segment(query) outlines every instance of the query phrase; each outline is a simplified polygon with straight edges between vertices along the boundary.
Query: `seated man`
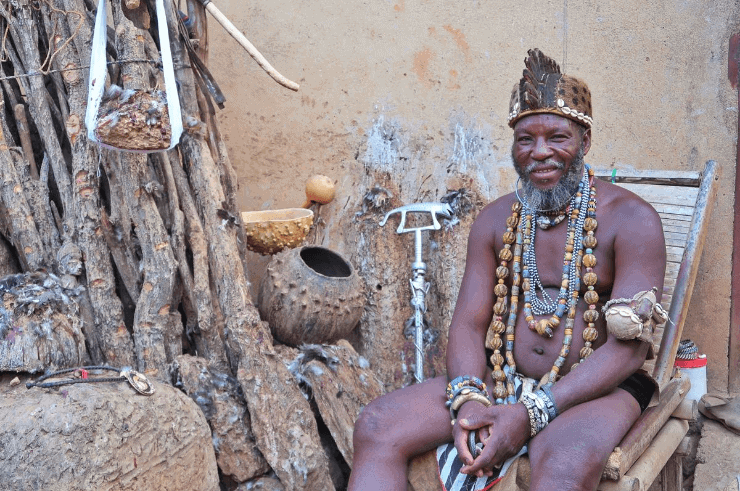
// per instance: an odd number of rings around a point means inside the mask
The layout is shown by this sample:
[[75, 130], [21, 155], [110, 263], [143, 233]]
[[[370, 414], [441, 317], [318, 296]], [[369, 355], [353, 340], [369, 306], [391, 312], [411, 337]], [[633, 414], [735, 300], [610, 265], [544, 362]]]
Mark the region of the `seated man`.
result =
[[538, 50], [530, 50], [521, 81], [515, 86], [510, 104], [509, 124], [514, 130], [512, 157], [522, 188], [485, 206], [470, 230], [466, 267], [449, 331], [447, 378], [440, 377], [384, 395], [367, 406], [359, 416], [354, 432], [354, 464], [349, 487], [352, 491], [406, 489], [408, 459], [435, 448], [446, 489], [485, 489], [498, 475], [500, 465], [527, 446], [532, 470], [531, 490], [596, 490], [607, 458], [651, 400], [655, 388], [651, 379], [638, 371], [652, 349], [652, 330], [665, 316], [659, 301], [665, 270], [665, 247], [660, 217], [649, 204], [623, 188], [595, 179], [584, 158], [591, 146], [591, 96], [586, 84], [561, 72], [557, 64]]

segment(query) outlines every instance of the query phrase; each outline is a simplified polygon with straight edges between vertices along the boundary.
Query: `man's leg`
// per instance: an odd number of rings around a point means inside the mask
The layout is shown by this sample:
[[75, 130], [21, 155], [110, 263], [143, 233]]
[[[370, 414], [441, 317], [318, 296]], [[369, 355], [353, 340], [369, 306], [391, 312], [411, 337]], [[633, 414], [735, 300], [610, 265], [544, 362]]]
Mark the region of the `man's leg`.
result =
[[529, 442], [529, 453], [532, 472], [530, 491], [559, 490], [596, 490], [608, 457], [640, 415], [640, 408], [634, 397], [622, 389], [617, 388], [607, 396], [575, 406], [557, 417], [539, 434]]
[[366, 490], [382, 490], [386, 491], [406, 489], [408, 459], [452, 440], [452, 428], [450, 422], [449, 410], [445, 406], [445, 390], [447, 381], [444, 376], [433, 379], [392, 392], [373, 401], [363, 409], [355, 425], [353, 438], [354, 448], [354, 460], [349, 486], [351, 491]]

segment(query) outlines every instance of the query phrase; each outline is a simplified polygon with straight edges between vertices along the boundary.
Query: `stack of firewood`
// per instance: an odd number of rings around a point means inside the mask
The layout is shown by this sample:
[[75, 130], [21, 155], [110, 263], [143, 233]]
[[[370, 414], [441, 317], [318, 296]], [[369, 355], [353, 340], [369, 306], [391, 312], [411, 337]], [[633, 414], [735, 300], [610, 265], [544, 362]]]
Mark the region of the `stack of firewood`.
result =
[[[84, 125], [91, 43], [96, 5], [92, 0], [3, 0], [0, 4], [0, 108], [0, 275], [31, 273], [50, 275], [67, 289], [76, 291], [87, 357], [93, 365], [130, 366], [152, 378], [174, 383], [201, 404], [219, 444], [216, 453], [228, 487], [266, 475], [276, 476], [284, 489], [333, 489], [329, 459], [320, 438], [316, 415], [303, 391], [310, 391], [310, 380], [327, 387], [326, 394], [362, 392], [360, 400], [345, 396], [346, 414], [335, 424], [327, 422], [347, 463], [351, 464], [351, 425], [360, 408], [383, 390], [348, 344], [322, 356], [346, 361], [325, 369], [301, 370], [322, 361], [315, 352], [309, 359], [297, 350], [274, 346], [271, 334], [250, 299], [250, 286], [243, 261], [246, 243], [236, 209], [236, 178], [215, 119], [208, 75], [192, 67], [202, 66], [208, 49], [203, 8], [194, 0], [180, 6], [190, 18], [186, 29], [172, 0], [165, 2], [185, 130], [179, 145], [167, 152], [145, 154], [110, 151], [90, 142]], [[112, 27], [108, 27], [108, 85], [115, 84], [125, 90], [156, 90], [160, 58], [153, 0], [112, 0]], [[332, 401], [323, 399], [317, 405], [331, 407]], [[293, 375], [285, 364], [296, 362]]]

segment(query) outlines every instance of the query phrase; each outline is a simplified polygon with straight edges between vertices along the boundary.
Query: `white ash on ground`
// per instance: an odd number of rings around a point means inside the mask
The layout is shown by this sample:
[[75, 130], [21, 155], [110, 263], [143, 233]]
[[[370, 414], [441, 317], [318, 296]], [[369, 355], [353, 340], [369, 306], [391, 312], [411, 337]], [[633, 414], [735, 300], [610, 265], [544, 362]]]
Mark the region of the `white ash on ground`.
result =
[[169, 147], [172, 133], [165, 92], [160, 90], [134, 90], [130, 89], [122, 90], [119, 86], [112, 85], [106, 92], [98, 112], [98, 122], [95, 131], [96, 136], [101, 143], [117, 148], [131, 150], [152, 150], [165, 149]]

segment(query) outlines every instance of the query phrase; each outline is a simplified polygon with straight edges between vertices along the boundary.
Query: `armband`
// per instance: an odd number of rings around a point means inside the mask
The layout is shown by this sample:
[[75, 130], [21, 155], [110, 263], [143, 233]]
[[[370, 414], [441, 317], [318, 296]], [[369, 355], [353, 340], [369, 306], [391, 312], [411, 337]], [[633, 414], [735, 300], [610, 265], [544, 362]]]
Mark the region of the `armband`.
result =
[[625, 299], [621, 298], [608, 301], [604, 306], [603, 311], [605, 315], [608, 333], [620, 340], [630, 340], [635, 339], [652, 344], [655, 327], [665, 322], [668, 317], [666, 311], [657, 301], [655, 293], [658, 289], [654, 288], [648, 291], [639, 292], [631, 299]]

